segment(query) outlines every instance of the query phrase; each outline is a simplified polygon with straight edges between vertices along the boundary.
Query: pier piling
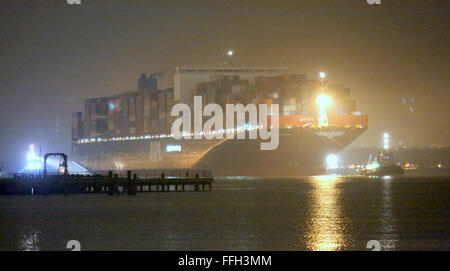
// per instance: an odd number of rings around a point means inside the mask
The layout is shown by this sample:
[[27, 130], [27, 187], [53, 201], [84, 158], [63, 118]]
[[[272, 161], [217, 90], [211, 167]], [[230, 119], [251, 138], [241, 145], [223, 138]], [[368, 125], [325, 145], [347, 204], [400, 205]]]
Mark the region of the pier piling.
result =
[[113, 175], [112, 171], [109, 171], [108, 174], [108, 180], [107, 178], [108, 184], [108, 195], [112, 196], [114, 193], [114, 184]]
[[[137, 191], [137, 187], [136, 183], [137, 179], [137, 175], [135, 173], [131, 179], [131, 171], [128, 171], [127, 174], [127, 179], [128, 185], [127, 189], [128, 195], [136, 195]], [[141, 187], [141, 192], [142, 190], [142, 185]]]

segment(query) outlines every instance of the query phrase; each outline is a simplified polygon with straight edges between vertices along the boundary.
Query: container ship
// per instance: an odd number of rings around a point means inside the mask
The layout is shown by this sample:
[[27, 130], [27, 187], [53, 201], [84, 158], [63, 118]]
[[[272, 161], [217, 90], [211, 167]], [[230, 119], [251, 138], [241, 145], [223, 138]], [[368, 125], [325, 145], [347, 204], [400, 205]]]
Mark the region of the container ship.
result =
[[[350, 95], [350, 89], [342, 84], [329, 84], [321, 72], [319, 79], [308, 79], [304, 74], [290, 74], [287, 68], [259, 68], [215, 67], [213, 68], [176, 68], [172, 88], [158, 89], [157, 74], [142, 74], [137, 81], [137, 90], [114, 96], [86, 99], [84, 105], [84, 112], [73, 113], [72, 130], [72, 161], [92, 171], [117, 170], [180, 169], [210, 169], [215, 176], [309, 176], [325, 173], [325, 159], [327, 155], [339, 152], [353, 141], [368, 128], [368, 117], [357, 111], [356, 102]], [[223, 139], [175, 139], [171, 133], [171, 127], [175, 117], [171, 117], [171, 109], [177, 102], [193, 106], [194, 96], [201, 96], [204, 105], [214, 103], [225, 108], [225, 104], [277, 104], [279, 108], [279, 146], [274, 150], [261, 150], [262, 139], [234, 139], [228, 136]], [[320, 103], [320, 96], [327, 97], [327, 104]], [[249, 130], [259, 127], [245, 127]]]

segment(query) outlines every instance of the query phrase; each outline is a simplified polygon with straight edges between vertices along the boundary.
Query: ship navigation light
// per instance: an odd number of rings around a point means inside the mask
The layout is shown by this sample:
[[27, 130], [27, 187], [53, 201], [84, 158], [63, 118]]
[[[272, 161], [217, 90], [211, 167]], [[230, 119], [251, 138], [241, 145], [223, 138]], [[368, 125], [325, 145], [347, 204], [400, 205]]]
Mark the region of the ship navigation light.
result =
[[383, 138], [384, 138], [383, 142], [384, 143], [383, 145], [383, 149], [388, 151], [390, 142], [389, 135], [388, 133], [384, 133]]

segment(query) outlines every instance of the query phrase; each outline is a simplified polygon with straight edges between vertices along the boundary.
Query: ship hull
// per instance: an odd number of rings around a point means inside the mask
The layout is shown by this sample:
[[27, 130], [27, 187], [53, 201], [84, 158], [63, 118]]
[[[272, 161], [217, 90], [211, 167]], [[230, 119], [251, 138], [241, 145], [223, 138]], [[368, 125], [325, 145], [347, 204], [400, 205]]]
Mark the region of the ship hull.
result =
[[108, 170], [137, 170], [171, 168], [178, 169], [185, 168], [208, 169], [216, 176], [306, 176], [322, 174], [325, 172], [324, 158], [329, 154], [339, 152], [366, 130], [362, 128], [329, 128], [325, 129], [303, 128], [293, 128], [291, 129], [280, 129], [279, 144], [277, 150], [261, 150], [262, 141], [258, 139], [252, 140], [248, 139], [198, 140], [176, 140], [172, 138], [163, 138], [85, 143], [73, 143], [72, 148], [72, 160], [91, 170], [99, 171]]
[[362, 171], [364, 172], [362, 173], [367, 176], [377, 176], [396, 175], [401, 175], [405, 172], [404, 171], [400, 166], [391, 165], [393, 166], [383, 166], [375, 169]]

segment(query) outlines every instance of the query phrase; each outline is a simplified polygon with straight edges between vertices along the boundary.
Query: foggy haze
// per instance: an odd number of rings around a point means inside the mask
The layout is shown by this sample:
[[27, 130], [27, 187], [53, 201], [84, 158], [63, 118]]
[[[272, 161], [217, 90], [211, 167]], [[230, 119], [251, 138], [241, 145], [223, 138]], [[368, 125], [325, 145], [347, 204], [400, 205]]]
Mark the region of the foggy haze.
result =
[[[311, 79], [315, 79], [319, 70], [327, 71], [329, 83], [344, 83], [351, 91], [351, 95], [357, 102], [357, 109], [369, 116], [369, 129], [350, 146], [380, 146], [382, 132], [390, 132], [394, 146], [399, 141], [416, 146], [449, 145], [449, 90], [450, 6], [449, 1], [383, 0], [381, 5], [368, 5], [365, 0], [227, 1], [158, 1], [130, 0], [126, 1], [82, 0], [82, 5], [68, 5], [65, 0], [1, 0], [0, 6], [0, 164], [8, 165], [10, 170], [20, 168], [29, 144], [34, 143], [42, 148], [43, 153], [56, 151], [70, 154], [71, 113], [83, 110], [83, 99], [110, 95], [136, 90], [136, 81], [141, 73], [164, 72], [158, 87], [171, 87], [172, 75], [176, 66], [212, 66], [221, 52], [230, 49], [235, 51], [234, 64], [250, 67], [288, 67], [291, 73], [305, 74]], [[404, 104], [401, 98], [414, 99], [414, 104]]]

